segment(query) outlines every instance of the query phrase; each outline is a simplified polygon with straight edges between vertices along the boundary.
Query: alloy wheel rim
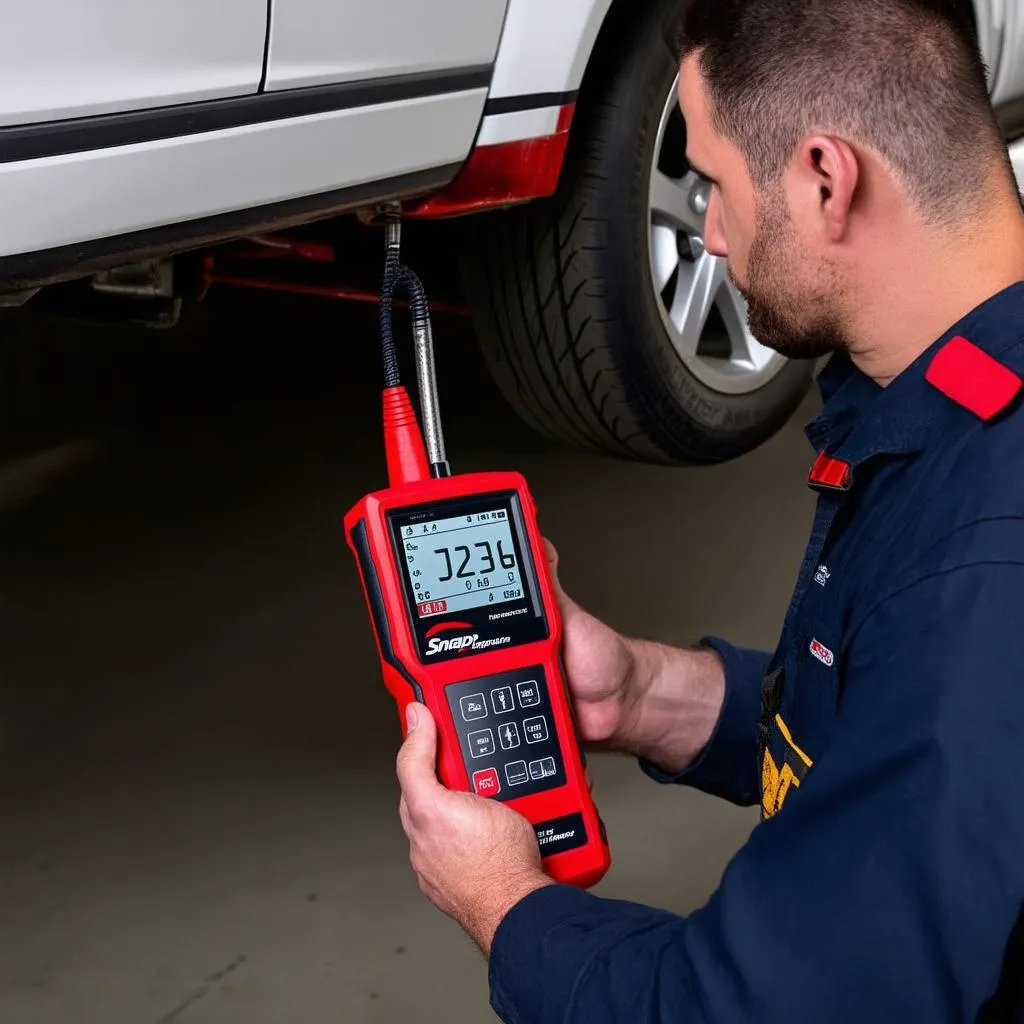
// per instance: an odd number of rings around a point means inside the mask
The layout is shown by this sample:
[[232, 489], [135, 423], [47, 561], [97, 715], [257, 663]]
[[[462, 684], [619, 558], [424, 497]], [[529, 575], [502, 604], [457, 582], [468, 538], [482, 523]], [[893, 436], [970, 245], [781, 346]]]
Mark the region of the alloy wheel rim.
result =
[[651, 172], [648, 204], [649, 246], [651, 279], [662, 320], [676, 353], [689, 372], [715, 392], [732, 395], [750, 394], [764, 386], [782, 370], [788, 360], [758, 342], [748, 327], [746, 302], [729, 278], [726, 260], [706, 253], [703, 241], [710, 186], [685, 164], [685, 125], [677, 100], [678, 76], [661, 114]]

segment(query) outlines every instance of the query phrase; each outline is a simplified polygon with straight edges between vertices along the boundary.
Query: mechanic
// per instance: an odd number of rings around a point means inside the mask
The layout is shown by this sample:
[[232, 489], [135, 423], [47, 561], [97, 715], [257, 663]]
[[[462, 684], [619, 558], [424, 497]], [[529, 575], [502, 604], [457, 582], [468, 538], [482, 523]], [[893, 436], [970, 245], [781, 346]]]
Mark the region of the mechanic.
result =
[[705, 907], [686, 917], [553, 884], [543, 875], [531, 826], [503, 804], [441, 789], [434, 776], [435, 726], [423, 706], [410, 707], [411, 731], [399, 756], [402, 817], [421, 887], [437, 906], [455, 918], [490, 958], [491, 1004], [505, 1022], [1006, 1021], [1024, 1019], [1024, 605], [1024, 214], [993, 109], [967, 5], [960, 0], [695, 0], [681, 17], [681, 93], [690, 163], [712, 183], [705, 246], [727, 259], [759, 340], [791, 357], [834, 355], [819, 379], [825, 410], [808, 428], [818, 511], [775, 656], [708, 639], [689, 652], [619, 635], [562, 594], [567, 675], [585, 740], [637, 755], [647, 775], [762, 808], [762, 819]]

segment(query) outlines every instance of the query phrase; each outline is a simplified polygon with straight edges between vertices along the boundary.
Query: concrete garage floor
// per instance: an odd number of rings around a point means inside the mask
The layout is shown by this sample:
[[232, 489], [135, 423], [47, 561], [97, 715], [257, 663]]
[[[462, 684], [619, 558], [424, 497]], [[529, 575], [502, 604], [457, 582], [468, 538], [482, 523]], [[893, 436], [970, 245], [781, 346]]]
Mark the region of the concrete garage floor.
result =
[[[170, 334], [47, 327], [59, 358], [88, 359], [112, 373], [110, 409], [89, 421], [96, 441], [67, 471], [8, 494], [0, 515], [0, 778], [0, 1019], [11, 1024], [213, 1024], [471, 1022], [491, 1021], [483, 961], [459, 931], [420, 898], [397, 819], [393, 760], [399, 736], [394, 708], [382, 687], [355, 570], [338, 525], [349, 504], [383, 482], [372, 311], [248, 294], [215, 297], [185, 331]], [[684, 644], [711, 630], [754, 645], [773, 645], [813, 508], [804, 481], [810, 454], [798, 428], [813, 404], [773, 442], [750, 458], [713, 470], [671, 471], [570, 454], [527, 433], [496, 397], [460, 321], [436, 319], [450, 454], [458, 470], [517, 467], [532, 481], [546, 532], [562, 549], [565, 582], [582, 602], [623, 630]], [[686, 911], [703, 903], [756, 816], [694, 793], [656, 787], [625, 758], [595, 757], [592, 771], [616, 860], [599, 893]], [[7, 333], [39, 334], [40, 327], [6, 324]]]

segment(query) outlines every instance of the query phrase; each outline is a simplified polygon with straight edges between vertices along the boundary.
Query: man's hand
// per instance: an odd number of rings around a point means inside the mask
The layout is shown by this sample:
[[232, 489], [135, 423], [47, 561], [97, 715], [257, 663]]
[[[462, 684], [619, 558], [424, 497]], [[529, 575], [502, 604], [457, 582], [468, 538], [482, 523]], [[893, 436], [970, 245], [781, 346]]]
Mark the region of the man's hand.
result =
[[716, 654], [709, 651], [680, 650], [644, 640], [626, 638], [584, 610], [563, 591], [558, 576], [558, 556], [552, 544], [545, 542], [564, 628], [563, 653], [568, 686], [573, 698], [583, 740], [645, 757], [672, 773], [687, 767], [705, 746], [717, 722], [725, 694], [724, 670]]
[[402, 791], [399, 814], [410, 843], [410, 858], [422, 891], [438, 908], [456, 920], [487, 956], [500, 920], [526, 895], [553, 882], [541, 869], [541, 859], [534, 829], [526, 819], [502, 804], [472, 794], [448, 791], [436, 778], [437, 731], [429, 709], [414, 702], [407, 710], [408, 735], [398, 755], [397, 772]]
[[630, 642], [616, 631], [580, 607], [563, 589], [558, 574], [558, 554], [553, 545], [545, 539], [545, 545], [563, 624], [563, 656], [568, 683], [574, 699], [576, 715], [582, 737], [586, 742], [626, 747], [644, 693], [637, 684], [636, 662]]

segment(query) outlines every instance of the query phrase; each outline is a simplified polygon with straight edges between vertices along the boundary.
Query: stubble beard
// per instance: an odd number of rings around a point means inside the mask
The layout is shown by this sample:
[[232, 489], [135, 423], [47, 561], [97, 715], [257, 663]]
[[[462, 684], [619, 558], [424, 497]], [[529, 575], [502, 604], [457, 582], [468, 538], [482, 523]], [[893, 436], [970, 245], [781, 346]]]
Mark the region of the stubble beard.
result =
[[763, 205], [759, 218], [758, 228], [751, 246], [747, 270], [748, 281], [742, 285], [730, 271], [730, 278], [747, 303], [747, 315], [750, 329], [757, 341], [787, 358], [803, 360], [817, 359], [837, 351], [849, 349], [848, 338], [838, 310], [842, 291], [835, 268], [826, 265], [812, 269], [799, 261], [793, 230], [788, 215], [777, 201]]

